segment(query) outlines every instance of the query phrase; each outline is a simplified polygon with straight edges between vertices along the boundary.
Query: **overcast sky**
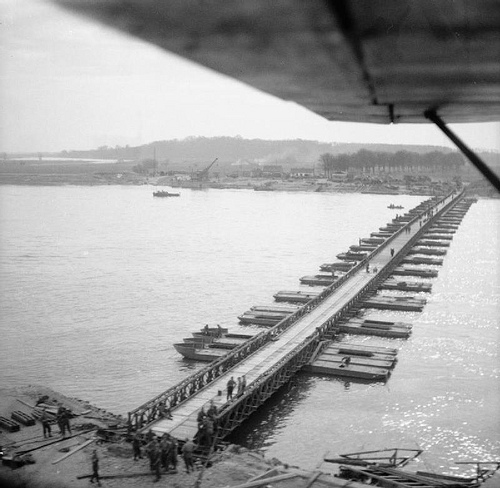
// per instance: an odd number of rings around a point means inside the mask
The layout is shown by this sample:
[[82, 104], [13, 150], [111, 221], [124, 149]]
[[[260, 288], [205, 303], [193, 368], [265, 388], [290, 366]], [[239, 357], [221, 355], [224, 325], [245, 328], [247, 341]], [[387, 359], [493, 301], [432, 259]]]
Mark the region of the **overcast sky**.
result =
[[[300, 138], [332, 142], [363, 142], [424, 144], [452, 146], [436, 127], [429, 125], [398, 125], [392, 126], [330, 122], [292, 103], [282, 101], [200, 67], [150, 45], [72, 14], [42, 0], [0, 0], [0, 151], [58, 151], [66, 149], [89, 149], [104, 145], [138, 145], [154, 141], [193, 136], [241, 136], [245, 138], [286, 139]], [[451, 126], [471, 147], [500, 150], [500, 124], [463, 124]]]

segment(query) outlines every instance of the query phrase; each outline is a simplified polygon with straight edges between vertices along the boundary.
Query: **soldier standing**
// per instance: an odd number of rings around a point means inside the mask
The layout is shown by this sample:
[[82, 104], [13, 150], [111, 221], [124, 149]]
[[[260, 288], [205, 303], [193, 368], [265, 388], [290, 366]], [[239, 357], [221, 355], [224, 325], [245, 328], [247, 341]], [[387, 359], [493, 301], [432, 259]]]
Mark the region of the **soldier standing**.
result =
[[190, 474], [190, 468], [192, 472], [194, 469], [193, 456], [194, 446], [195, 448], [194, 443], [187, 438], [186, 438], [184, 444], [182, 448], [182, 453], [184, 460], [186, 468], [186, 472]]
[[40, 418], [39, 420], [41, 421], [43, 429], [43, 434], [44, 438], [48, 436], [48, 437], [52, 437], [51, 430], [50, 420], [51, 420], [45, 408], [44, 408]]
[[99, 460], [96, 449], [95, 451], [94, 449], [92, 455], [91, 461], [92, 459], [92, 469], [93, 473], [90, 479], [90, 483], [94, 483], [94, 478], [97, 482], [99, 487], [100, 485], [101, 487], [98, 470], [99, 472]]
[[132, 443], [134, 456], [134, 460], [141, 459], [142, 459], [141, 447], [142, 441], [140, 434], [137, 433], [134, 437]]
[[227, 383], [227, 395], [226, 399], [228, 400], [232, 400], [233, 396], [233, 391], [236, 384], [232, 375], [230, 379]]

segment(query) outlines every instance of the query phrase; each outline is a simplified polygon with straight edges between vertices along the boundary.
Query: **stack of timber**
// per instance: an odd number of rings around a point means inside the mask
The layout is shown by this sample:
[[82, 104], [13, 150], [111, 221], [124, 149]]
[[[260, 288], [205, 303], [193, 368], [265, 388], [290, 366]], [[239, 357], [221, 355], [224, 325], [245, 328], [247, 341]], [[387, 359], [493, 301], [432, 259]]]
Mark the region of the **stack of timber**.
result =
[[20, 430], [20, 425], [16, 422], [12, 420], [2, 416], [0, 416], [0, 427], [8, 432], [16, 432]]
[[393, 278], [389, 278], [381, 284], [378, 288], [380, 290], [395, 290], [417, 292], [430, 292], [432, 288], [432, 284], [431, 283], [415, 281], [400, 281]]
[[429, 278], [438, 277], [438, 271], [433, 269], [427, 269], [417, 268], [405, 267], [401, 266], [396, 268], [392, 271], [392, 275], [399, 276], [413, 276]]
[[434, 265], [442, 265], [443, 263], [443, 259], [441, 258], [428, 257], [420, 256], [409, 256], [411, 257], [407, 257], [403, 258], [402, 263], [405, 264], [412, 264], [417, 265], [421, 264]]
[[367, 308], [372, 308], [385, 310], [406, 311], [411, 311], [418, 312], [422, 311], [427, 300], [419, 298], [402, 296], [377, 296], [368, 299], [362, 302], [361, 306]]
[[304, 276], [300, 278], [300, 283], [307, 285], [314, 286], [328, 286], [338, 279], [338, 277], [331, 275], [321, 274], [316, 275]]
[[387, 379], [396, 361], [397, 350], [390, 348], [340, 343], [331, 343], [314, 359], [309, 364], [303, 368], [306, 372], [325, 374], [342, 377], [354, 378], [363, 380], [378, 381], [383, 381]]
[[408, 338], [411, 333], [412, 328], [412, 324], [401, 322], [396, 322], [376, 320], [356, 318], [354, 318], [339, 326], [339, 332], [358, 335], [364, 335], [395, 338]]
[[283, 290], [285, 291], [280, 291], [273, 295], [274, 299], [278, 302], [303, 303], [306, 303], [315, 298], [320, 294], [320, 291], [289, 291]]
[[27, 415], [27, 414], [21, 411], [15, 411], [11, 413], [11, 418], [12, 420], [24, 425], [25, 426], [32, 426], [36, 424], [35, 420], [31, 415]]

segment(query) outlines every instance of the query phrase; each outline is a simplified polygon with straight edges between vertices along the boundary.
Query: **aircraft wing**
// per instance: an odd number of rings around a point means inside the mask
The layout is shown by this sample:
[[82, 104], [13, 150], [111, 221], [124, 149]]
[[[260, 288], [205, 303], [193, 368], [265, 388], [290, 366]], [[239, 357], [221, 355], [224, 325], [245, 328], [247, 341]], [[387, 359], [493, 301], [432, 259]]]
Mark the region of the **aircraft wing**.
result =
[[448, 122], [474, 122], [500, 120], [500, 1], [492, 0], [54, 0], [59, 4], [98, 20], [282, 99], [293, 101], [330, 120], [381, 123], [400, 122], [427, 122], [423, 115], [425, 110], [436, 110]]

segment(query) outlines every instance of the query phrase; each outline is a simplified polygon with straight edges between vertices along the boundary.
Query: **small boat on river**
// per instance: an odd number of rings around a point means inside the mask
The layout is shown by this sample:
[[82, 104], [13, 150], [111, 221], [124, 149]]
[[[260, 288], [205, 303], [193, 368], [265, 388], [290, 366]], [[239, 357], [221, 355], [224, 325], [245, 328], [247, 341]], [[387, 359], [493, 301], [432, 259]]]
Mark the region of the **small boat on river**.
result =
[[392, 209], [403, 209], [404, 207], [405, 206], [399, 205], [395, 205], [391, 203], [387, 208]]
[[156, 197], [179, 197], [180, 195], [180, 193], [173, 193], [163, 190], [158, 190], [160, 191], [153, 192], [153, 196]]
[[195, 336], [182, 339], [187, 344], [195, 343], [198, 347], [202, 348], [206, 345], [212, 348], [225, 349], [232, 349], [240, 345], [253, 337], [253, 335], [238, 335], [240, 334], [230, 335], [229, 334], [223, 337], [219, 338], [204, 336]]
[[[414, 460], [424, 451], [420, 449], [411, 449], [395, 447], [395, 448], [341, 454], [337, 457], [324, 457], [325, 462], [339, 464], [339, 472], [335, 475], [339, 481], [339, 486], [377, 486], [381, 488], [408, 488], [412, 487], [433, 488], [459, 488], [498, 487], [500, 479], [498, 475], [500, 464], [498, 460], [481, 460], [459, 461], [454, 463], [460, 465], [470, 465], [470, 469], [476, 467], [476, 476], [461, 476], [423, 471], [411, 471], [407, 469], [401, 469]], [[342, 484], [340, 480], [348, 480]]]
[[301, 309], [303, 305], [296, 305], [290, 304], [286, 305], [282, 304], [273, 304], [275, 305], [257, 306], [252, 306], [249, 311], [249, 312], [253, 313], [258, 312], [268, 312], [287, 313], [292, 314]]
[[356, 252], [348, 251], [344, 253], [340, 253], [336, 255], [337, 259], [338, 259], [345, 261], [361, 261], [367, 257], [369, 253], [363, 252]]
[[305, 276], [301, 277], [299, 281], [302, 284], [313, 286], [328, 286], [338, 279], [338, 277], [331, 275], [321, 274], [317, 274], [319, 275], [315, 275]]
[[240, 323], [247, 324], [253, 324], [267, 326], [273, 326], [285, 318], [292, 314], [289, 312], [271, 312], [247, 311], [238, 317]]
[[189, 343], [184, 342], [182, 343], [175, 343], [174, 346], [175, 349], [186, 358], [199, 361], [206, 361], [210, 362], [214, 360], [218, 359], [228, 353], [228, 349], [215, 348], [208, 345], [204, 345], [200, 347], [200, 345], [194, 342]]
[[320, 267], [320, 271], [328, 272], [337, 271], [345, 272], [349, 271], [352, 267], [356, 266], [357, 263], [353, 261], [340, 261], [342, 262], [326, 263], [322, 264]]
[[209, 328], [208, 323], [204, 328], [200, 329], [200, 332], [194, 332], [192, 336], [200, 334], [206, 336], [222, 337], [223, 335], [228, 334], [228, 328], [218, 326], [214, 327], [210, 327]]

